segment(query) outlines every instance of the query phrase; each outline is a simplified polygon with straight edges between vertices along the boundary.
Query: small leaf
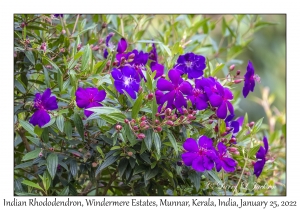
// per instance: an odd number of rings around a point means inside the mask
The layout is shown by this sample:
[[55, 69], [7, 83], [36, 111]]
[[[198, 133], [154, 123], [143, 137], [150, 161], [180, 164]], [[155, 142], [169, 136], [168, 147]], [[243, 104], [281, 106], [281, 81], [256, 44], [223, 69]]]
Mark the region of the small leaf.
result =
[[50, 174], [46, 171], [45, 170], [42, 178], [44, 189], [47, 191], [49, 188], [51, 184], [51, 178]]
[[41, 149], [39, 148], [37, 149], [36, 149], [30, 152], [25, 154], [22, 159], [22, 161], [25, 161], [36, 158], [37, 156], [38, 158], [38, 156], [41, 151]]
[[51, 177], [52, 177], [52, 181], [53, 180], [56, 174], [58, 163], [58, 157], [55, 153], [51, 153], [47, 158], [47, 168]]
[[23, 168], [25, 168], [33, 165], [33, 161], [29, 161], [18, 165], [14, 167], [14, 169]]
[[138, 113], [141, 107], [144, 96], [144, 94], [140, 94], [136, 101], [135, 102], [132, 109], [132, 119], [136, 119], [138, 115]]
[[152, 131], [153, 130], [149, 129], [145, 131], [145, 135], [146, 137], [144, 141], [146, 146], [149, 152], [150, 150], [151, 152], [152, 142]]
[[82, 71], [86, 70], [89, 64], [90, 59], [91, 57], [92, 51], [89, 45], [87, 44], [85, 47], [84, 51], [83, 52], [81, 67], [81, 71]]
[[14, 83], [17, 88], [20, 92], [24, 94], [25, 92], [26, 94], [26, 91], [24, 87], [18, 80], [14, 80]]
[[153, 139], [156, 150], [158, 154], [160, 154], [161, 146], [161, 140], [159, 134], [155, 132], [153, 132]]
[[70, 162], [70, 171], [74, 178], [75, 177], [76, 177], [78, 169], [77, 167], [77, 163], [76, 160], [72, 159]]
[[19, 119], [19, 122], [22, 127], [32, 135], [35, 137], [37, 136], [34, 131], [34, 127], [32, 125], [25, 121]]
[[58, 194], [61, 196], [65, 196], [69, 195], [69, 186], [67, 186]]
[[68, 139], [71, 139], [72, 137], [72, 126], [70, 121], [66, 121], [64, 124], [64, 131], [67, 136]]
[[34, 65], [35, 65], [35, 59], [32, 51], [26, 51], [28, 50], [24, 51], [25, 54], [29, 61]]
[[78, 114], [74, 114], [74, 123], [77, 130], [82, 139], [83, 141], [84, 139], [84, 128], [83, 123], [81, 118]]
[[60, 91], [62, 91], [63, 87], [63, 75], [61, 71], [59, 70], [58, 69], [57, 76], [57, 83]]
[[257, 145], [252, 148], [250, 150], [248, 154], [249, 158], [250, 158], [256, 154], [259, 149], [261, 145]]
[[57, 126], [60, 131], [63, 132], [64, 130], [64, 119], [63, 115], [59, 115], [58, 117], [57, 115], [56, 122]]
[[129, 161], [125, 158], [121, 159], [118, 166], [119, 176], [122, 177], [125, 171]]
[[252, 133], [254, 133], [254, 134], [258, 132], [260, 129], [264, 118], [262, 116], [262, 118], [258, 120], [255, 124], [253, 130], [252, 128]]
[[115, 156], [112, 155], [110, 156], [106, 159], [104, 160], [102, 164], [98, 167], [95, 173], [95, 176], [97, 176], [99, 172], [112, 164], [119, 158], [119, 155]]
[[175, 138], [170, 130], [168, 130], [167, 136], [168, 134], [168, 139], [169, 139], [174, 149], [176, 155], [178, 155], [178, 150], [177, 143]]
[[153, 169], [148, 169], [145, 173], [145, 177], [144, 175], [145, 180], [148, 180], [154, 177], [158, 174], [159, 171], [157, 167]]
[[225, 65], [226, 64], [221, 64], [217, 66], [213, 71], [211, 76], [215, 76], [220, 70], [222, 70]]
[[48, 72], [47, 68], [46, 68], [43, 66], [44, 75], [45, 83], [48, 88], [50, 88], [50, 81]]
[[28, 186], [35, 187], [33, 188], [39, 189], [43, 191], [43, 189], [37, 184], [28, 180], [24, 180], [23, 179], [22, 184], [24, 184]]

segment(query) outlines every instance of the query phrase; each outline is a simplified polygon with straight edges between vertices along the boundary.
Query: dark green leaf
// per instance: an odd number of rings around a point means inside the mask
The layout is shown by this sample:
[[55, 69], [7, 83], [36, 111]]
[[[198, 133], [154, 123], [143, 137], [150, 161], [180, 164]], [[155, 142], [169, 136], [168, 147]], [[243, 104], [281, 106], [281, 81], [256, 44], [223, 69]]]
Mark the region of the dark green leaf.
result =
[[169, 139], [174, 149], [176, 155], [178, 155], [178, 150], [177, 143], [175, 138], [170, 130], [168, 130], [167, 136], [168, 134], [168, 139]]
[[160, 154], [161, 146], [161, 140], [159, 134], [155, 132], [153, 132], [153, 139], [156, 150], [158, 154]]
[[35, 183], [28, 180], [23, 180], [22, 183], [28, 186], [30, 186], [38, 189], [43, 190], [39, 185]]
[[49, 173], [52, 178], [53, 180], [56, 174], [58, 163], [58, 157], [55, 153], [51, 153], [47, 158], [47, 168]]
[[25, 121], [19, 119], [19, 122], [22, 127], [32, 135], [35, 137], [36, 137], [36, 135], [34, 131], [34, 127], [32, 125]]
[[37, 149], [36, 149], [30, 152], [25, 154], [22, 159], [22, 161], [25, 161], [36, 158], [37, 156], [38, 158], [38, 156], [41, 151], [41, 149], [39, 148]]
[[125, 158], [121, 159], [118, 166], [119, 176], [122, 177], [125, 171], [129, 161]]
[[77, 166], [78, 168], [76, 160], [72, 159], [70, 162], [70, 171], [74, 178], [75, 177], [76, 177], [78, 170]]
[[70, 121], [66, 121], [64, 124], [64, 131], [67, 136], [68, 139], [71, 139], [72, 137], [72, 126]]
[[99, 172], [112, 164], [119, 158], [119, 155], [115, 156], [112, 155], [110, 156], [106, 159], [104, 160], [102, 164], [98, 167], [95, 173], [95, 176], [97, 176]]
[[144, 95], [145, 94], [141, 93], [135, 102], [132, 109], [132, 119], [136, 119], [138, 115], [138, 113], [141, 107], [143, 101]]
[[32, 51], [26, 51], [28, 50], [24, 51], [25, 54], [29, 61], [34, 65], [35, 65], [35, 59]]
[[60, 131], [63, 132], [64, 130], [64, 119], [63, 115], [59, 115], [58, 117], [57, 115], [56, 122], [57, 126]]
[[81, 118], [78, 114], [74, 114], [74, 123], [77, 130], [82, 139], [83, 141], [84, 139], [84, 128], [83, 123]]
[[20, 92], [24, 94], [25, 92], [26, 94], [26, 91], [23, 85], [17, 80], [15, 80], [14, 83], [17, 88]]
[[146, 136], [144, 141], [146, 146], [149, 152], [150, 150], [151, 152], [152, 142], [152, 131], [153, 130], [149, 129], [145, 131], [145, 136]]

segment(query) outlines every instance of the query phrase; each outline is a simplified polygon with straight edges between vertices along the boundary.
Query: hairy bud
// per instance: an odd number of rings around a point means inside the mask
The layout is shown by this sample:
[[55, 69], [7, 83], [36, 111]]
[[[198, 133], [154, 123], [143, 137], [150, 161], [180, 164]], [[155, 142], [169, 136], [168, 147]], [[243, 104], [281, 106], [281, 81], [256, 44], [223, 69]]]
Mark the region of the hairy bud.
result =
[[229, 67], [230, 71], [233, 71], [235, 67], [234, 63], [233, 65], [232, 65]]
[[137, 136], [139, 140], [140, 139], [141, 140], [145, 138], [145, 134], [141, 133], [140, 132]]
[[122, 130], [122, 126], [121, 125], [117, 125], [116, 124], [115, 129], [119, 131]]
[[169, 120], [165, 123], [170, 126], [174, 126], [174, 122], [170, 120]]
[[149, 99], [147, 100], [152, 100], [154, 95], [155, 94], [152, 93], [148, 94], [147, 98]]
[[168, 107], [165, 111], [165, 115], [170, 116], [172, 114], [172, 110], [169, 108]]

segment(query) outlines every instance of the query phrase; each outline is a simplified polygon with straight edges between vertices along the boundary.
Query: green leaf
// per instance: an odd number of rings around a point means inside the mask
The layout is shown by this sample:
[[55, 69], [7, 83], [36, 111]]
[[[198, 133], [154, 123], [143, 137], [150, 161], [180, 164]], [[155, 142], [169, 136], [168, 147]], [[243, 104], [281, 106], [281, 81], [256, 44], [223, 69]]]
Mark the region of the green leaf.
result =
[[37, 156], [38, 158], [38, 156], [41, 151], [41, 149], [39, 148], [37, 149], [36, 149], [30, 152], [25, 154], [22, 159], [22, 161], [25, 161], [36, 158]]
[[56, 174], [58, 163], [58, 157], [55, 153], [51, 153], [47, 158], [46, 160], [47, 162], [47, 168], [51, 177], [52, 177], [52, 181], [53, 180]]
[[138, 115], [138, 113], [141, 107], [143, 101], [144, 95], [145, 94], [141, 93], [135, 102], [132, 109], [132, 119], [136, 119]]
[[222, 134], [226, 131], [226, 125], [225, 121], [220, 119], [219, 122], [219, 133]]
[[123, 123], [126, 118], [126, 116], [122, 113], [112, 113], [108, 115], [109, 117], [117, 121], [118, 122], [122, 122]]
[[77, 34], [78, 33], [74, 33], [72, 36], [72, 37], [76, 37], [81, 35], [88, 31], [92, 30], [93, 29], [97, 26], [97, 24], [93, 24], [93, 25], [83, 30]]
[[63, 115], [59, 115], [58, 117], [57, 115], [56, 122], [57, 126], [60, 131], [63, 132], [64, 130], [64, 119]]
[[119, 176], [122, 177], [126, 169], [129, 162], [126, 158], [122, 158], [124, 159], [121, 159], [118, 166]]
[[26, 186], [30, 186], [34, 188], [39, 189], [43, 191], [43, 189], [37, 184], [28, 180], [24, 180], [23, 179], [22, 184], [28, 185]]
[[25, 94], [26, 92], [25, 88], [24, 87], [18, 80], [14, 80], [14, 83], [17, 88], [21, 93]]
[[69, 195], [69, 186], [67, 186], [58, 194], [61, 196], [65, 196]]
[[35, 138], [30, 136], [26, 136], [26, 138], [36, 145], [39, 146], [40, 142], [39, 138]]
[[157, 167], [153, 169], [148, 169], [145, 173], [145, 177], [144, 175], [145, 180], [148, 180], [154, 177], [158, 174], [159, 171]]
[[52, 117], [48, 123], [43, 126], [42, 127], [42, 128], [46, 128], [52, 125], [52, 123], [53, 125], [56, 119], [55, 117]]
[[146, 146], [149, 152], [150, 150], [151, 152], [152, 142], [152, 131], [153, 130], [149, 129], [145, 131], [145, 136], [146, 136], [144, 141]]
[[29, 61], [34, 65], [35, 65], [35, 59], [32, 51], [26, 51], [28, 50], [24, 51], [25, 54]]
[[118, 113], [123, 113], [120, 110], [112, 107], [95, 107], [91, 108], [85, 109], [91, 111], [97, 114], [103, 114]]
[[91, 57], [92, 51], [89, 45], [86, 45], [84, 50], [83, 53], [81, 67], [81, 71], [82, 71], [86, 70], [89, 64]]
[[176, 155], [178, 155], [178, 150], [177, 143], [175, 138], [170, 130], [168, 130], [167, 135], [168, 135], [168, 139], [169, 139], [174, 149]]
[[256, 154], [259, 149], [261, 145], [257, 145], [252, 148], [250, 150], [248, 154], [249, 158], [250, 158]]
[[60, 91], [62, 91], [63, 87], [63, 75], [61, 71], [59, 70], [58, 69], [57, 76], [57, 80], [58, 86]]
[[255, 134], [256, 133], [260, 130], [264, 117], [262, 117], [262, 118], [258, 120], [255, 124], [253, 129], [252, 132], [253, 133]]
[[155, 132], [153, 132], [153, 137], [154, 145], [158, 154], [160, 154], [161, 146], [161, 140], [159, 134]]
[[40, 126], [35, 126], [34, 131], [38, 136], [41, 136], [43, 132], [44, 129], [39, 127]]
[[119, 158], [119, 155], [114, 156], [112, 155], [110, 156], [106, 159], [104, 160], [102, 164], [98, 167], [95, 173], [95, 176], [97, 176], [99, 172], [112, 164]]
[[51, 64], [54, 68], [55, 69], [58, 71], [60, 71], [59, 67], [50, 59], [46, 56], [42, 55], [41, 55], [43, 59], [44, 59]]
[[108, 115], [102, 114], [101, 113], [100, 118], [111, 124], [114, 124], [118, 122], [118, 121]]
[[34, 131], [34, 129], [33, 125], [32, 125], [25, 121], [19, 119], [19, 122], [22, 127], [32, 135], [35, 137], [37, 136]]
[[214, 171], [210, 170], [212, 171], [206, 171], [219, 185], [223, 184], [222, 183], [222, 182], [218, 176], [218, 174]]
[[200, 187], [201, 177], [203, 173], [197, 172], [193, 172], [189, 174], [189, 178], [195, 187], [197, 191], [201, 188]]
[[45, 170], [42, 178], [43, 185], [45, 190], [47, 191], [49, 188], [51, 184], [51, 178], [50, 174], [46, 171]]
[[226, 64], [222, 64], [218, 65], [214, 70], [213, 69], [212, 76], [214, 76], [221, 70], [222, 70], [225, 65]]
[[74, 123], [77, 130], [82, 139], [83, 141], [84, 139], [84, 128], [83, 123], [81, 118], [78, 114], [74, 114]]
[[14, 169], [23, 168], [25, 168], [33, 165], [33, 161], [29, 161], [18, 165], [14, 167]]
[[72, 137], [72, 126], [70, 121], [66, 121], [64, 124], [64, 131], [68, 139], [71, 139]]
[[45, 83], [48, 88], [50, 88], [50, 81], [48, 72], [47, 68], [46, 68], [43, 66], [44, 75]]
[[78, 170], [77, 166], [78, 168], [76, 160], [72, 159], [70, 162], [70, 171], [74, 178], [76, 177]]

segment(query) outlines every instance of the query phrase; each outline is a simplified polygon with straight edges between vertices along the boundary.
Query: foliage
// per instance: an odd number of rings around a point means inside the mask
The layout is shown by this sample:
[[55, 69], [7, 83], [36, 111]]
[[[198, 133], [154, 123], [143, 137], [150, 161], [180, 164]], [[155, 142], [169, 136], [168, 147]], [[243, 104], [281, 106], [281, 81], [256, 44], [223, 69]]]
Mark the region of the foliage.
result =
[[[122, 37], [126, 39], [130, 50], [136, 49], [151, 52], [154, 43], [157, 48], [158, 60], [164, 67], [164, 76], [168, 79], [168, 73], [173, 67], [180, 55], [190, 52], [203, 55], [206, 59], [205, 77], [218, 77], [221, 84], [233, 92], [234, 98], [231, 102], [237, 110], [241, 93], [233, 65], [242, 65], [243, 61], [236, 59], [249, 45], [255, 32], [265, 27], [276, 24], [265, 21], [258, 15], [209, 16], [198, 15], [32, 15], [14, 15], [15, 24], [14, 29], [14, 122], [15, 126], [14, 157], [15, 195], [252, 195], [285, 194], [285, 114], [277, 110], [275, 117], [270, 107], [274, 99], [265, 87], [263, 91], [263, 99], [253, 97], [256, 102], [262, 105], [267, 114], [269, 125], [264, 124], [262, 119], [256, 122], [248, 122], [247, 112], [244, 116], [244, 121], [238, 133], [227, 132], [226, 120], [215, 116], [216, 108], [210, 105], [205, 110], [196, 110], [191, 102], [187, 102], [186, 113], [181, 113], [175, 108], [168, 114], [169, 110], [159, 104], [156, 94], [158, 79], [152, 70], [149, 61], [145, 66], [145, 80], [141, 80], [136, 99], [132, 98], [128, 92], [120, 93], [115, 86], [115, 80], [111, 73], [116, 66], [116, 45]], [[237, 163], [236, 170], [230, 173], [218, 172], [214, 169], [201, 172], [183, 164], [181, 156], [184, 152], [183, 145], [187, 138], [197, 139], [203, 135], [213, 138], [215, 147], [221, 141], [232, 147], [231, 156]], [[43, 93], [48, 87], [58, 101], [58, 109], [49, 111], [51, 120], [41, 127], [32, 125], [30, 119], [36, 110], [35, 101], [36, 93]], [[91, 107], [78, 108], [76, 93], [79, 87], [92, 87], [105, 91], [106, 95], [101, 107]], [[256, 160], [256, 154], [262, 144], [263, 135], [268, 137], [270, 148], [268, 160], [259, 179], [253, 174], [253, 164]], [[111, 32], [115, 33], [110, 40], [115, 48], [107, 47], [106, 38]], [[254, 188], [265, 185], [276, 186], [274, 189]], [[219, 32], [223, 35], [219, 41], [213, 36]], [[89, 116], [85, 116], [85, 109], [95, 113]], [[276, 121], [282, 129], [275, 130]], [[236, 140], [236, 144], [229, 143], [231, 139]], [[106, 49], [109, 56], [103, 56]], [[183, 76], [185, 81], [192, 81]], [[167, 116], [176, 116], [171, 119]]]

